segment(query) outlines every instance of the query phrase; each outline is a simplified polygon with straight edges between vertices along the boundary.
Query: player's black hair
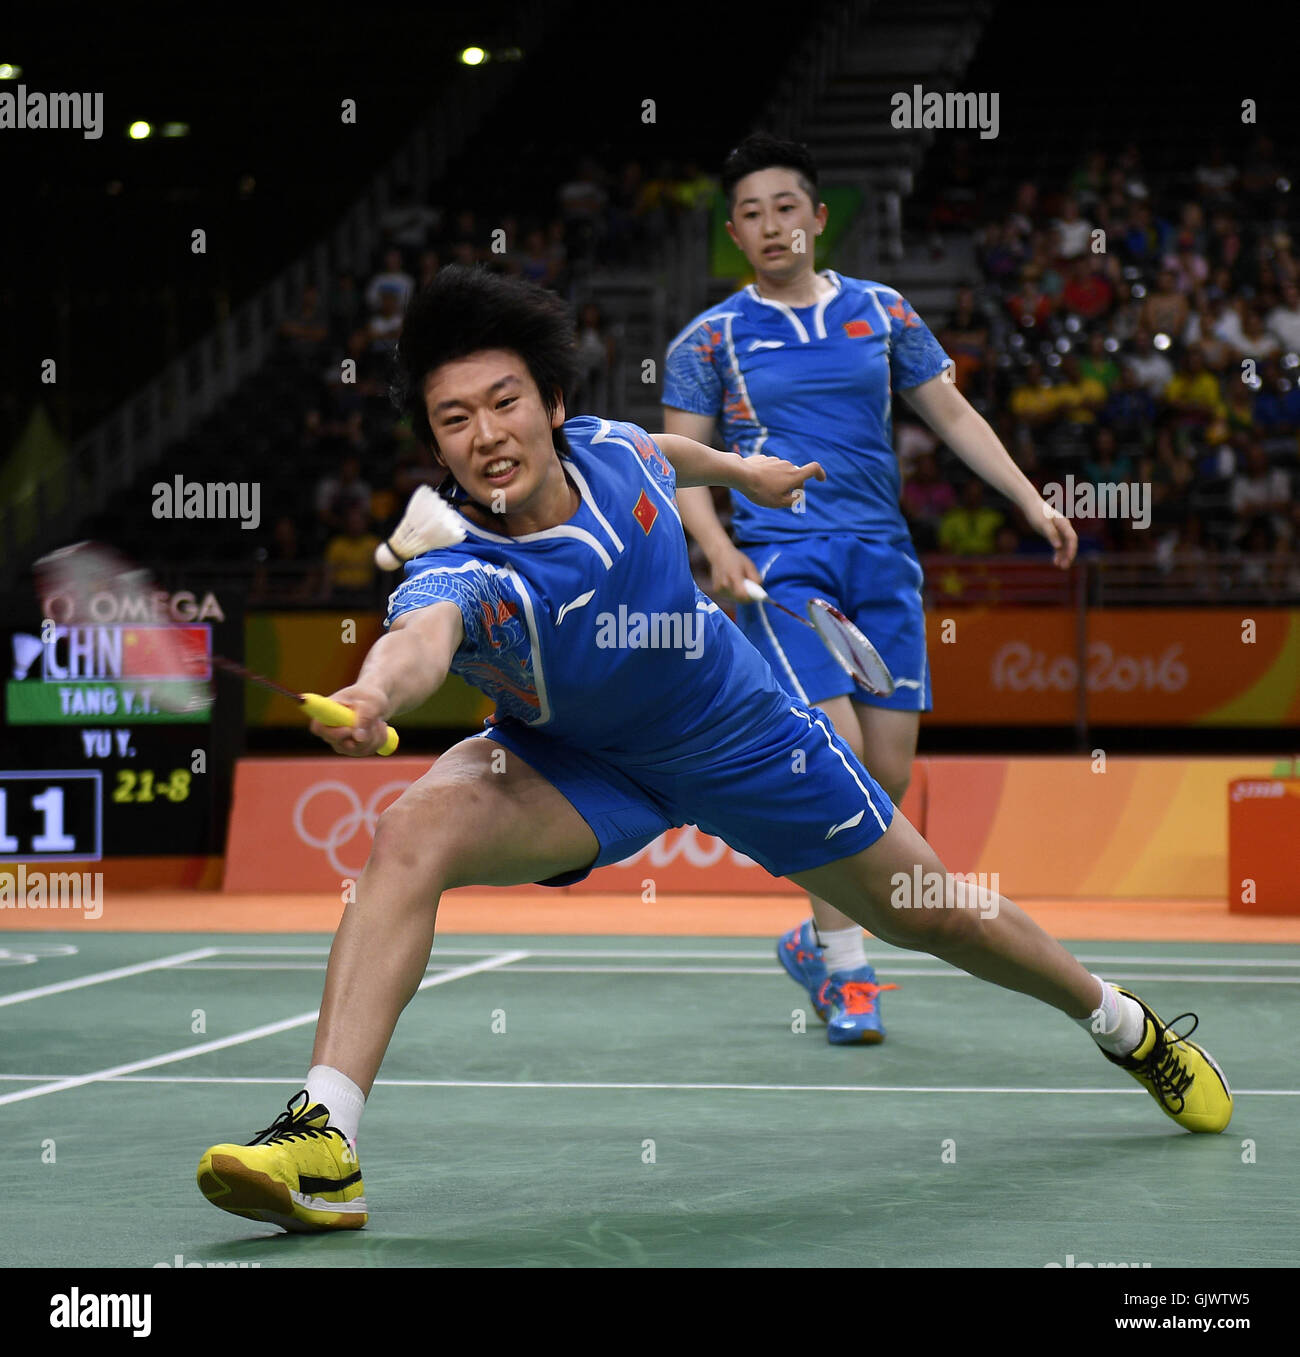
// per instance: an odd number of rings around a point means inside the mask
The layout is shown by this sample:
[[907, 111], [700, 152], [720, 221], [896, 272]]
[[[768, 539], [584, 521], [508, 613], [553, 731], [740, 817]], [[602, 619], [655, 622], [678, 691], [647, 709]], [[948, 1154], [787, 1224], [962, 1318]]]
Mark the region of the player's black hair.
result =
[[[447, 264], [409, 303], [396, 349], [389, 395], [397, 410], [410, 417], [413, 435], [437, 454], [437, 445], [428, 417], [424, 389], [427, 377], [441, 365], [490, 348], [518, 353], [536, 384], [548, 416], [573, 389], [578, 375], [575, 326], [567, 304], [559, 296], [524, 280], [495, 275], [484, 268]], [[557, 448], [565, 449], [561, 431], [555, 430]]]
[[758, 132], [749, 135], [727, 154], [721, 172], [721, 186], [727, 198], [729, 212], [734, 210], [734, 196], [736, 185], [748, 175], [767, 168], [786, 168], [798, 175], [800, 186], [808, 195], [814, 208], [819, 204], [817, 167], [811, 153], [803, 143], [776, 137], [766, 133]]

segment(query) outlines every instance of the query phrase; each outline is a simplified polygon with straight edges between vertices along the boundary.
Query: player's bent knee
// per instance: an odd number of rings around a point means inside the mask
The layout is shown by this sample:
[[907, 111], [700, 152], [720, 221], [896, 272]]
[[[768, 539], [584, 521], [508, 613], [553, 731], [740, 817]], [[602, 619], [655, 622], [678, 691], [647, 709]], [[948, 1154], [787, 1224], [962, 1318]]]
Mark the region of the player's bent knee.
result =
[[901, 761], [886, 757], [866, 764], [870, 773], [890, 797], [895, 805], [900, 805], [910, 782], [911, 760]]
[[419, 884], [436, 892], [442, 889], [454, 875], [457, 845], [461, 842], [466, 821], [473, 816], [476, 798], [473, 790], [463, 787], [417, 790], [418, 783], [378, 817], [370, 861], [375, 870], [398, 872], [407, 882]]
[[[441, 873], [434, 855], [430, 853], [427, 841], [422, 841], [419, 818], [395, 804], [379, 816], [375, 829], [373, 842], [366, 870], [373, 875], [397, 875], [406, 883], [423, 882], [435, 890]], [[424, 839], [428, 837], [426, 824]]]

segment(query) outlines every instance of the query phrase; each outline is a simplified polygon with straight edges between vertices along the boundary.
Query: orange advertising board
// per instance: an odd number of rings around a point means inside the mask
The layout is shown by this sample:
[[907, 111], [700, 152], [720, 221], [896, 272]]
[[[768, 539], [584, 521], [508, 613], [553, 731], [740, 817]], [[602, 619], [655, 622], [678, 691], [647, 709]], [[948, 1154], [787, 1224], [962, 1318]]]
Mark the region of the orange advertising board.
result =
[[1078, 613], [1068, 609], [1001, 607], [930, 611], [926, 620], [935, 711], [924, 720], [942, 724], [1069, 725], [1076, 720], [1081, 667], [1086, 688], [1088, 723], [1105, 726], [1300, 726], [1300, 610], [1256, 608], [1170, 609], [1094, 609], [1087, 612], [1084, 662], [1079, 664]]
[[1228, 788], [1229, 851], [1227, 896], [1229, 911], [1243, 914], [1300, 915], [1300, 878], [1296, 871], [1297, 849], [1300, 845], [1300, 779], [1271, 777], [1233, 780]]
[[[1078, 613], [1070, 607], [933, 607], [926, 616], [935, 710], [925, 721], [947, 725], [1073, 725], [1077, 718], [1079, 673], [1083, 670], [1089, 724], [1124, 726], [1300, 726], [1300, 610], [1268, 608], [1097, 608], [1087, 611], [1083, 664], [1079, 663]], [[250, 614], [246, 626], [246, 663], [297, 690], [329, 693], [354, 681], [366, 652], [382, 632], [378, 615], [305, 612]], [[479, 730], [493, 703], [453, 675], [436, 695], [402, 719], [405, 725]], [[246, 718], [251, 726], [298, 726], [302, 716], [293, 703], [250, 684], [245, 693]]]
[[[1271, 781], [1275, 763], [1265, 758], [926, 758], [917, 760], [903, 809], [951, 871], [997, 874], [999, 891], [1012, 898], [1225, 900], [1231, 883], [1248, 874], [1268, 881], [1264, 861], [1286, 875], [1300, 824], [1286, 815], [1300, 810], [1300, 795], [1288, 795], [1276, 824], [1263, 804], [1243, 840], [1252, 870], [1228, 865], [1229, 786], [1238, 778]], [[378, 815], [430, 766], [428, 758], [398, 757], [391, 759], [243, 758], [236, 769], [224, 888], [233, 892], [340, 892], [344, 880], [357, 878], [369, 853]], [[625, 862], [602, 868], [567, 890], [576, 894], [625, 893], [641, 896], [652, 881], [655, 894], [800, 895], [799, 891], [718, 840], [689, 827], [671, 830]], [[526, 886], [510, 889], [539, 896], [552, 889]]]
[[387, 758], [252, 758], [237, 761], [223, 887], [229, 891], [268, 892], [342, 891], [341, 881], [359, 876], [369, 854], [378, 815], [432, 766], [429, 757], [397, 757]]

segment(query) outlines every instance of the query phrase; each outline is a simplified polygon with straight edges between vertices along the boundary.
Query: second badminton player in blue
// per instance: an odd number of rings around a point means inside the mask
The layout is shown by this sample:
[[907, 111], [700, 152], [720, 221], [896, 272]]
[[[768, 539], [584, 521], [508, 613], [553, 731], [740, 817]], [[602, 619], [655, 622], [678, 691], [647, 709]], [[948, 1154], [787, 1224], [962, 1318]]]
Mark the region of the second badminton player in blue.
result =
[[[1077, 543], [1070, 523], [1044, 502], [985, 422], [949, 380], [950, 361], [926, 325], [896, 288], [814, 269], [815, 242], [827, 224], [827, 208], [818, 198], [816, 164], [801, 144], [755, 133], [731, 152], [723, 166], [722, 185], [729, 198], [729, 232], [755, 273], [755, 281], [698, 316], [668, 346], [663, 396], [666, 430], [708, 444], [718, 425], [727, 449], [745, 457], [766, 453], [800, 463], [815, 458], [827, 471], [825, 483], [809, 483], [790, 508], [775, 508], [732, 494], [733, 546], [703, 488], [686, 488], [679, 495], [683, 521], [711, 561], [714, 587], [742, 600], [736, 616], [741, 629], [793, 695], [823, 711], [896, 803], [904, 797], [916, 748], [920, 713], [932, 709], [920, 566], [900, 506], [900, 472], [893, 445], [891, 405], [898, 392], [970, 468], [1018, 505], [1054, 548], [1057, 565], [1069, 566]], [[885, 1036], [878, 998], [881, 989], [854, 921], [813, 895], [812, 917], [778, 940], [778, 955], [789, 974], [806, 988], [833, 1044], [877, 1043]], [[800, 613], [810, 597], [823, 597], [844, 612], [873, 643], [896, 681], [888, 698], [857, 686], [811, 631], [765, 603], [744, 602], [744, 580], [759, 581], [772, 599]]]

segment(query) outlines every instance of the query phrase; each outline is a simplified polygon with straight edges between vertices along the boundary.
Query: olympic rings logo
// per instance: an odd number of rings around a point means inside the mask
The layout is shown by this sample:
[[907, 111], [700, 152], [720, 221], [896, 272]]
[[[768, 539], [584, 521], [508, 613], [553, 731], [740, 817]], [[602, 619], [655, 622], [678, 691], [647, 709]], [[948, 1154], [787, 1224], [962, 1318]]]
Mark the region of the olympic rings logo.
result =
[[44, 958], [64, 957], [77, 955], [79, 949], [75, 945], [30, 943], [16, 948], [0, 947], [0, 966], [31, 965]]
[[[384, 798], [391, 795], [399, 795], [411, 785], [409, 780], [386, 783], [373, 793], [364, 807], [358, 794], [351, 786], [339, 781], [327, 781], [315, 783], [300, 795], [293, 809], [293, 826], [301, 842], [310, 847], [325, 852], [332, 869], [342, 877], [358, 876], [369, 854], [368, 843], [359, 863], [351, 867], [340, 861], [337, 851], [351, 843], [363, 827], [372, 842]], [[347, 808], [322, 835], [312, 834], [305, 822], [307, 808], [318, 796], [336, 793], [344, 799]]]

